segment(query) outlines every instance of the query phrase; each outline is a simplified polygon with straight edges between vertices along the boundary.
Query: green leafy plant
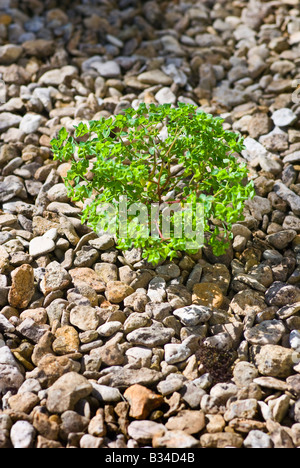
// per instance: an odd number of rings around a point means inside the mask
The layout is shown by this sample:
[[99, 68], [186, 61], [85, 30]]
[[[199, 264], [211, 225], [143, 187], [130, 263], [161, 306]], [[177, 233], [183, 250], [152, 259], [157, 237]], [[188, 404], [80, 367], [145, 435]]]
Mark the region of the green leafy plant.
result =
[[[83, 202], [82, 222], [87, 222], [96, 231], [108, 231], [113, 223], [120, 223], [120, 202], [125, 196], [128, 209], [134, 203], [142, 204], [148, 211], [149, 223], [139, 223], [137, 214], [129, 210], [126, 233], [116, 232], [118, 247], [124, 249], [141, 246], [145, 258], [154, 263], [167, 258], [174, 258], [178, 251], [198, 251], [198, 249], [187, 249], [187, 235], [175, 236], [178, 215], [169, 210], [167, 215], [171, 230], [166, 238], [162, 232], [161, 227], [163, 213], [158, 211], [154, 220], [154, 235], [149, 235], [151, 206], [170, 207], [174, 204], [196, 208], [200, 204], [203, 208], [203, 228], [207, 243], [211, 245], [216, 256], [223, 254], [227, 248], [232, 224], [242, 219], [244, 201], [255, 194], [253, 183], [247, 183], [247, 167], [238, 160], [237, 156], [244, 147], [242, 137], [223, 129], [223, 120], [198, 110], [195, 106], [179, 103], [177, 109], [168, 104], [160, 106], [141, 104], [137, 110], [129, 108], [122, 114], [77, 125], [74, 137], [63, 128], [52, 142], [54, 158], [72, 163], [65, 181], [69, 195], [75, 201]], [[104, 208], [107, 203], [116, 208], [114, 215]], [[192, 227], [197, 229], [196, 220], [192, 219]]]

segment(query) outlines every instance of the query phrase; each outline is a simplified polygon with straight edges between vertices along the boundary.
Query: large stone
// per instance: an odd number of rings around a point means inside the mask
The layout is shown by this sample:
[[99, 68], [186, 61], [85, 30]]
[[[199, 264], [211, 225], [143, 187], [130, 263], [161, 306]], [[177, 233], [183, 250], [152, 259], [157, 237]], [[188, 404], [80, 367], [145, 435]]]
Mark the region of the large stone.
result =
[[166, 428], [171, 431], [175, 431], [179, 430], [191, 435], [196, 434], [200, 432], [204, 429], [205, 425], [205, 414], [201, 411], [196, 411], [182, 410], [175, 416], [169, 419], [166, 425]]
[[40, 284], [40, 288], [44, 295], [47, 295], [52, 292], [57, 291], [62, 291], [70, 285], [71, 281], [71, 277], [69, 273], [63, 268], [61, 266], [58, 262], [52, 262], [46, 269], [46, 274], [44, 275]]
[[286, 378], [290, 376], [293, 371], [293, 367], [300, 362], [300, 354], [291, 349], [286, 348], [276, 345], [267, 345], [260, 348], [258, 352], [255, 356], [255, 363], [257, 366], [259, 371], [262, 375], [267, 376], [278, 378]]
[[64, 375], [57, 380], [48, 390], [47, 403], [47, 408], [50, 413], [56, 413], [61, 414], [66, 411], [73, 410], [78, 401], [89, 396], [93, 392], [93, 387], [85, 377], [74, 372], [69, 373]]
[[174, 330], [170, 328], [166, 328], [162, 326], [156, 325], [152, 325], [151, 327], [141, 328], [135, 330], [127, 335], [127, 339], [131, 344], [144, 346], [148, 348], [153, 348], [164, 345], [170, 341], [175, 334]]
[[35, 292], [34, 279], [34, 273], [33, 268], [29, 265], [23, 265], [15, 269], [12, 273], [12, 285], [10, 289], [8, 298], [10, 306], [17, 308], [23, 309], [27, 307], [31, 300]]

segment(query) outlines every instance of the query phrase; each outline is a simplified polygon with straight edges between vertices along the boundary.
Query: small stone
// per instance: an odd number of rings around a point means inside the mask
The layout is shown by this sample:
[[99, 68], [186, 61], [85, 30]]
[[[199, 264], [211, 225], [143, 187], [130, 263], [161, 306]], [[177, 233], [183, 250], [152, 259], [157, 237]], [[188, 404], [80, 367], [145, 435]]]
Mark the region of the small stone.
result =
[[174, 315], [179, 318], [183, 325], [190, 327], [196, 326], [202, 323], [208, 322], [212, 316], [213, 312], [209, 307], [194, 305], [189, 306], [175, 310]]
[[240, 388], [246, 387], [250, 385], [258, 376], [259, 375], [257, 370], [253, 364], [244, 361], [240, 361], [242, 362], [237, 363], [234, 369], [233, 373], [234, 379], [233, 379], [236, 385]]
[[153, 85], [160, 84], [164, 86], [168, 86], [172, 84], [173, 80], [163, 72], [162, 71], [158, 69], [154, 69], [143, 73], [138, 76], [138, 80], [146, 84]]
[[105, 425], [104, 416], [102, 412], [99, 412], [100, 413], [95, 415], [91, 420], [89, 424], [88, 429], [89, 434], [95, 437], [103, 437], [105, 436], [107, 431]]
[[165, 350], [165, 361], [169, 364], [174, 364], [179, 363], [184, 361], [189, 357], [190, 357], [192, 353], [191, 349], [186, 346], [183, 344], [166, 344], [164, 348]]
[[205, 414], [201, 411], [195, 411], [183, 410], [178, 413], [175, 417], [170, 418], [166, 424], [166, 428], [171, 431], [175, 431], [179, 430], [184, 432], [190, 435], [197, 434], [202, 431], [205, 427]]
[[63, 268], [61, 266], [58, 262], [53, 262], [47, 266], [45, 275], [43, 277], [40, 284], [40, 288], [42, 292], [45, 296], [55, 291], [61, 291], [65, 289], [70, 285], [71, 281], [71, 277], [69, 273]]
[[52, 346], [54, 352], [58, 355], [65, 355], [74, 353], [78, 352], [80, 344], [78, 333], [73, 327], [69, 326], [65, 326], [58, 329], [55, 334], [56, 338]]
[[106, 296], [109, 302], [114, 303], [112, 304], [117, 304], [121, 303], [124, 299], [134, 293], [134, 292], [133, 288], [132, 288], [126, 284], [121, 282], [122, 281], [110, 281], [107, 285]]
[[124, 306], [132, 309], [137, 312], [144, 312], [146, 306], [149, 301], [148, 297], [145, 290], [143, 289], [138, 289], [138, 290], [129, 296], [124, 299]]
[[21, 56], [23, 52], [23, 48], [20, 46], [12, 44], [8, 44], [0, 47], [0, 64], [3, 65], [9, 65], [18, 61], [18, 60]]
[[169, 342], [172, 337], [173, 337], [175, 333], [173, 329], [161, 327], [157, 325], [153, 325], [150, 327], [137, 329], [127, 335], [127, 339], [131, 344], [144, 346], [148, 348], [153, 348], [164, 345]]
[[266, 292], [265, 297], [267, 302], [269, 306], [275, 306], [282, 307], [288, 304], [294, 304], [300, 301], [300, 289], [296, 286], [290, 285], [277, 281], [276, 280]]
[[11, 428], [10, 436], [14, 449], [25, 449], [32, 448], [35, 436], [35, 430], [29, 422], [25, 421], [17, 421]]
[[97, 331], [100, 336], [109, 337], [118, 332], [122, 327], [122, 323], [121, 323], [117, 321], [111, 321], [113, 322], [108, 322], [97, 329]]
[[264, 433], [264, 432], [258, 430], [254, 430], [248, 433], [248, 435], [244, 442], [244, 446], [247, 448], [256, 449], [269, 449], [273, 448], [273, 444], [271, 439], [269, 435]]
[[161, 406], [165, 402], [162, 396], [156, 394], [150, 390], [140, 385], [135, 385], [128, 388], [124, 394], [124, 398], [129, 402], [130, 406], [130, 411], [129, 416], [135, 419], [140, 420], [145, 420], [149, 415], [153, 411]]
[[225, 421], [230, 421], [236, 418], [247, 419], [254, 419], [257, 411], [258, 406], [257, 401], [256, 399], [247, 399], [249, 400], [244, 400], [231, 403], [228, 410], [226, 412], [224, 416]]
[[167, 87], [163, 87], [161, 90], [156, 93], [155, 98], [157, 101], [159, 105], [170, 104], [175, 104], [177, 100], [176, 96], [175, 95], [171, 90], [171, 89]]
[[92, 382], [93, 388], [92, 396], [96, 398], [99, 402], [110, 403], [117, 403], [121, 401], [122, 400], [122, 396], [119, 390], [115, 388], [112, 388], [108, 386], [96, 384], [97, 383]]
[[101, 280], [106, 284], [111, 281], [117, 281], [118, 279], [118, 269], [116, 265], [109, 263], [97, 263], [95, 266], [95, 270]]
[[92, 392], [93, 388], [86, 378], [74, 372], [71, 372], [61, 377], [48, 389], [47, 408], [50, 413], [58, 413], [60, 414], [70, 410], [72, 411], [79, 400], [88, 397]]
[[20, 129], [23, 133], [28, 134], [29, 134], [33, 133], [37, 131], [41, 125], [42, 121], [42, 117], [40, 115], [36, 114], [26, 114], [23, 118], [20, 124]]
[[294, 239], [297, 235], [297, 231], [290, 229], [288, 230], [280, 231], [273, 234], [271, 234], [265, 239], [274, 247], [278, 250], [282, 250], [286, 248]]
[[163, 302], [166, 298], [167, 297], [166, 288], [166, 283], [165, 279], [158, 276], [154, 278], [150, 281], [147, 294], [151, 301], [151, 302], [155, 303], [159, 303]]
[[179, 277], [181, 272], [180, 273], [180, 268], [175, 264], [170, 264], [166, 265], [163, 265], [156, 268], [156, 272], [158, 276], [168, 281], [175, 278]]
[[181, 390], [183, 386], [183, 382], [181, 378], [176, 378], [176, 376], [173, 377], [167, 380], [159, 382], [157, 386], [158, 391], [164, 396], [167, 396], [172, 394]]
[[177, 430], [179, 431], [168, 431], [163, 435], [155, 435], [153, 439], [153, 447], [156, 448], [181, 449], [195, 448], [199, 446], [199, 442], [193, 437], [185, 432]]
[[105, 251], [111, 249], [115, 244], [114, 239], [110, 236], [106, 234], [104, 235], [99, 237], [95, 239], [89, 241], [89, 244], [93, 247], [98, 250]]
[[272, 116], [272, 119], [275, 125], [279, 127], [283, 127], [292, 126], [297, 120], [297, 116], [291, 109], [287, 108], [283, 108], [274, 112]]
[[35, 292], [34, 279], [34, 273], [33, 268], [29, 265], [23, 265], [16, 269], [12, 273], [12, 285], [10, 289], [8, 298], [9, 304], [13, 307], [23, 309], [27, 307], [31, 300]]
[[33, 393], [29, 392], [23, 392], [25, 393], [18, 394], [11, 397], [8, 402], [10, 407], [13, 411], [20, 412], [27, 414], [31, 413], [34, 407], [38, 405], [40, 401], [38, 397], [38, 396]]
[[75, 287], [79, 287], [83, 285], [87, 285], [93, 289], [98, 293], [101, 293], [105, 291], [105, 285], [103, 281], [99, 277], [97, 273], [93, 270], [89, 268], [77, 268], [69, 270], [69, 274], [71, 275], [72, 281]]
[[71, 310], [70, 317], [70, 323], [82, 331], [95, 330], [99, 327], [99, 318], [96, 311], [93, 307], [87, 306], [76, 306]]
[[43, 236], [44, 237], [36, 237], [30, 241], [29, 248], [29, 254], [33, 257], [39, 257], [45, 255], [54, 251], [56, 246], [54, 241], [53, 240]]
[[275, 345], [279, 343], [284, 335], [286, 330], [284, 325], [281, 321], [275, 320], [265, 321], [258, 325], [250, 329], [245, 331], [245, 337], [248, 342], [253, 345], [258, 345], [263, 346], [269, 344]]
[[202, 435], [200, 439], [200, 443], [203, 448], [216, 448], [223, 449], [228, 447], [241, 448], [243, 444], [243, 438], [239, 435], [231, 433], [226, 433], [222, 432], [224, 433], [206, 434]]
[[26, 318], [17, 328], [18, 333], [32, 341], [37, 344], [43, 336], [47, 331], [47, 325], [39, 325], [30, 318]]
[[216, 308], [220, 308], [223, 304], [224, 298], [223, 294], [220, 288], [214, 284], [205, 282], [206, 283], [201, 283], [194, 285], [193, 290], [193, 297], [192, 295], [193, 304], [200, 305], [208, 307]]
[[165, 434], [166, 430], [164, 425], [152, 421], [148, 421], [135, 421], [131, 423], [128, 427], [128, 435], [139, 443], [144, 444], [151, 442], [154, 436]]

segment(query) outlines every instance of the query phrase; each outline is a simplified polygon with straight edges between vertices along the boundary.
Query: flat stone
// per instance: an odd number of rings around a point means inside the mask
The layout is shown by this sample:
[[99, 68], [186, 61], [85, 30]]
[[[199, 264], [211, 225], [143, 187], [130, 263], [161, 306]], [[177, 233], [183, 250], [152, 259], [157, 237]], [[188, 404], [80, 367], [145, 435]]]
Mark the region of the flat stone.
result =
[[148, 348], [153, 348], [164, 345], [169, 342], [175, 333], [173, 329], [169, 328], [161, 327], [157, 325], [152, 325], [151, 327], [141, 328], [135, 330], [127, 335], [127, 340], [134, 345], [139, 345], [144, 346]]
[[272, 344], [274, 345], [278, 344], [284, 335], [286, 331], [284, 324], [280, 321], [276, 320], [271, 320], [269, 321], [265, 321], [258, 325], [250, 329], [245, 331], [245, 337], [248, 342], [253, 345], [258, 345], [263, 346], [268, 344]]
[[153, 439], [153, 447], [155, 448], [182, 449], [194, 448], [199, 447], [199, 442], [195, 438], [183, 431], [168, 431], [163, 435], [155, 435]]
[[143, 369], [127, 369], [119, 368], [114, 370], [114, 372], [109, 374], [105, 376], [106, 384], [116, 388], [125, 389], [133, 385], [138, 384], [142, 385], [146, 387], [151, 387], [159, 382], [162, 378], [162, 373], [156, 371], [151, 369], [141, 368]]
[[236, 418], [247, 419], [254, 419], [255, 416], [258, 408], [258, 404], [256, 399], [246, 399], [248, 400], [244, 400], [231, 403], [228, 410], [225, 413], [224, 418], [227, 422], [232, 420]]
[[300, 196], [298, 195], [287, 187], [280, 181], [276, 181], [275, 185], [274, 186], [274, 192], [281, 198], [288, 203], [291, 209], [296, 216], [300, 215]]
[[157, 423], [153, 421], [148, 421], [135, 421], [131, 423], [128, 427], [128, 433], [131, 438], [135, 440], [139, 443], [144, 444], [151, 442], [154, 436], [164, 434], [166, 430], [164, 425]]
[[18, 60], [21, 56], [23, 52], [23, 48], [20, 46], [12, 44], [8, 44], [0, 47], [0, 65], [8, 65], [17, 62]]
[[294, 304], [300, 301], [300, 289], [296, 286], [290, 285], [277, 281], [276, 280], [266, 292], [265, 297], [267, 302], [269, 306], [274, 306], [283, 307], [287, 304]]
[[36, 237], [30, 241], [29, 248], [29, 254], [33, 257], [37, 257], [45, 255], [54, 251], [56, 247], [55, 243], [53, 240], [43, 236], [44, 237]]
[[196, 326], [202, 323], [208, 322], [211, 317], [213, 313], [211, 309], [208, 307], [196, 305], [191, 305], [193, 306], [189, 306], [175, 310], [174, 315], [179, 318], [183, 325], [190, 327]]
[[118, 279], [118, 269], [116, 265], [109, 263], [97, 263], [94, 268], [100, 279], [105, 283], [107, 283], [111, 281], [117, 281]]
[[18, 333], [19, 333], [26, 338], [27, 338], [37, 344], [43, 336], [47, 331], [47, 325], [39, 325], [30, 318], [26, 318], [17, 328]]
[[152, 279], [149, 284], [147, 294], [151, 301], [151, 302], [156, 303], [161, 303], [165, 300], [167, 296], [166, 289], [166, 280], [164, 279], [159, 276]]
[[273, 234], [268, 235], [266, 238], [267, 242], [268, 242], [274, 247], [278, 250], [282, 250], [286, 248], [293, 240], [296, 237], [297, 233], [295, 230], [290, 229], [286, 230], [277, 232]]
[[166, 424], [166, 428], [171, 431], [175, 431], [179, 430], [184, 432], [190, 435], [197, 434], [203, 430], [205, 426], [205, 414], [201, 411], [195, 411], [183, 410], [178, 413], [175, 417], [170, 418]]
[[164, 86], [168, 86], [172, 84], [173, 80], [167, 75], [165, 73], [158, 69], [154, 69], [143, 73], [138, 76], [138, 80], [146, 84], [153, 85], [160, 84]]
[[59, 69], [53, 69], [43, 74], [39, 80], [39, 84], [47, 86], [58, 86], [63, 83], [68, 78], [74, 78], [77, 76], [78, 72], [77, 68], [72, 66], [65, 66]]
[[71, 277], [69, 273], [63, 268], [61, 266], [58, 262], [52, 262], [46, 269], [45, 275], [43, 277], [40, 284], [40, 288], [42, 292], [45, 296], [55, 291], [62, 291], [66, 289], [70, 286], [71, 282]]
[[112, 388], [108, 386], [96, 384], [97, 383], [92, 382], [93, 389], [92, 396], [96, 398], [99, 402], [110, 403], [117, 403], [121, 401], [122, 400], [122, 396], [120, 392], [117, 388]]

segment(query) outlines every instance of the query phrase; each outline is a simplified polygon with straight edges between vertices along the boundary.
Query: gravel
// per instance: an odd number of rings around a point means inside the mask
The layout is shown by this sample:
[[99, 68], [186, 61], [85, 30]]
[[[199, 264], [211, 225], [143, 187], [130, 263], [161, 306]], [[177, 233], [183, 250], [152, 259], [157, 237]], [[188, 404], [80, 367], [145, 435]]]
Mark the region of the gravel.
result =
[[[297, 81], [300, 55], [299, 12], [297, 1], [272, 2], [176, 1], [97, 1], [35, 2], [2, 0], [0, 7], [0, 127], [0, 448], [218, 448], [300, 448], [300, 378], [300, 271], [299, 267], [300, 159], [299, 101], [293, 84]], [[72, 133], [77, 123], [112, 116], [131, 106], [136, 108], [142, 102], [160, 104], [193, 103], [206, 112], [224, 118], [224, 127], [247, 137], [239, 161], [247, 164], [257, 195], [244, 206], [245, 219], [232, 227], [233, 240], [226, 254], [217, 258], [207, 246], [199, 254], [183, 253], [181, 257], [154, 266], [143, 260], [141, 249], [118, 250], [111, 235], [98, 236], [79, 220], [83, 204], [70, 200], [64, 181], [71, 164], [53, 161], [50, 142], [63, 126]], [[202, 343], [219, 350], [217, 363], [200, 361], [198, 350]], [[223, 381], [219, 364], [226, 352], [231, 356], [232, 374]]]

